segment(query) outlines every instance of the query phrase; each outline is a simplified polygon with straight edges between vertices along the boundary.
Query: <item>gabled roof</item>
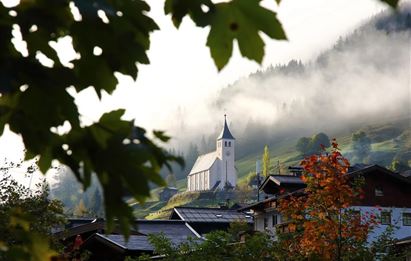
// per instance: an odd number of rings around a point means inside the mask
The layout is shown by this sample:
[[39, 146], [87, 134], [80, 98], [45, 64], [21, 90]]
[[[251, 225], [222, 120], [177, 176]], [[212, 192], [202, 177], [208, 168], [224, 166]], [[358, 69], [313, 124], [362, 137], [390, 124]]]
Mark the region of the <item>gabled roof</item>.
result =
[[98, 231], [103, 231], [105, 228], [105, 224], [104, 220], [100, 219], [81, 219], [79, 222], [79, 219], [69, 219], [69, 222], [66, 228], [62, 230], [54, 232], [54, 236], [57, 238], [62, 238], [60, 239], [73, 237], [80, 234], [80, 235], [84, 234], [91, 233]]
[[216, 160], [217, 158], [217, 154], [215, 151], [206, 154], [200, 155], [197, 159], [191, 170], [189, 174], [190, 175], [200, 172], [210, 169]]
[[[152, 251], [155, 249], [154, 248], [150, 243], [147, 236], [139, 236], [131, 235], [127, 242], [123, 235], [119, 235], [111, 234], [109, 235], [99, 235], [99, 236], [111, 241], [122, 247], [131, 251]], [[167, 238], [171, 240], [172, 244], [176, 246], [188, 241], [188, 237], [184, 236], [172, 236], [172, 237], [165, 235]]]
[[270, 175], [263, 181], [259, 188], [261, 190], [268, 194], [274, 194], [278, 192], [279, 191], [277, 191], [279, 187], [287, 187], [295, 189], [302, 188], [306, 186], [299, 176], [293, 175]]
[[[95, 245], [98, 245], [109, 248], [116, 252], [120, 255], [124, 255], [127, 253], [139, 253], [144, 252], [149, 253], [153, 252], [154, 248], [150, 242], [148, 236], [142, 235], [130, 235], [127, 241], [125, 240], [124, 235], [118, 234], [107, 234], [95, 233], [84, 242], [83, 247], [86, 249], [95, 247]], [[183, 222], [180, 227], [182, 233], [178, 234], [168, 234], [169, 230], [161, 231], [165, 237], [169, 239], [173, 245], [177, 246], [191, 239], [196, 240], [204, 240], [193, 233], [185, 233], [185, 230], [188, 230]], [[159, 234], [157, 233], [151, 233], [154, 234]]]
[[190, 223], [202, 222], [209, 223], [231, 223], [237, 221], [245, 221], [248, 223], [253, 223], [252, 216], [242, 213], [232, 209], [212, 208], [205, 208], [183, 207], [175, 207], [170, 217], [172, 219], [180, 219]]
[[386, 168], [376, 164], [374, 165], [367, 165], [362, 167], [364, 168], [359, 168], [349, 172], [346, 174], [350, 176], [365, 175], [371, 173], [375, 171], [379, 171], [401, 182], [411, 185], [411, 181], [410, 179], [405, 177]]
[[299, 176], [291, 175], [269, 175], [263, 182], [261, 186], [269, 181], [272, 181], [279, 186], [287, 184], [304, 184], [304, 183]]
[[226, 118], [225, 116], [224, 125], [224, 126], [220, 134], [217, 139], [217, 140], [224, 139], [228, 139], [235, 140], [235, 139], [231, 133], [229, 129], [227, 123]]
[[195, 237], [192, 230], [188, 226], [187, 228], [186, 222], [179, 220], [135, 220], [136, 227], [138, 232], [144, 235], [163, 233], [172, 237], [178, 237], [182, 236], [186, 237], [190, 236]]
[[263, 200], [238, 209], [238, 211], [244, 211], [242, 212], [252, 209], [260, 209], [264, 208], [265, 204], [265, 203], [274, 201], [291, 196], [295, 196], [304, 195], [305, 191], [305, 188], [303, 188], [294, 191], [285, 193], [280, 195], [276, 195]]

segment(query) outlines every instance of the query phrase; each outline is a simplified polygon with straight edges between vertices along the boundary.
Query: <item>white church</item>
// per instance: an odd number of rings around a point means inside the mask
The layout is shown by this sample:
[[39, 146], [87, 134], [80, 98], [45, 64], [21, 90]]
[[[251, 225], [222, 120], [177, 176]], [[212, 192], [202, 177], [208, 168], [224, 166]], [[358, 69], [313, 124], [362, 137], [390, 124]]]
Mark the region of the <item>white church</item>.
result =
[[224, 126], [216, 141], [216, 151], [201, 155], [197, 159], [190, 172], [187, 178], [187, 191], [203, 191], [210, 190], [231, 188], [235, 187], [237, 179], [236, 171], [234, 163], [235, 163], [235, 140], [228, 127], [226, 119], [226, 115], [224, 115], [225, 118], [224, 122]]

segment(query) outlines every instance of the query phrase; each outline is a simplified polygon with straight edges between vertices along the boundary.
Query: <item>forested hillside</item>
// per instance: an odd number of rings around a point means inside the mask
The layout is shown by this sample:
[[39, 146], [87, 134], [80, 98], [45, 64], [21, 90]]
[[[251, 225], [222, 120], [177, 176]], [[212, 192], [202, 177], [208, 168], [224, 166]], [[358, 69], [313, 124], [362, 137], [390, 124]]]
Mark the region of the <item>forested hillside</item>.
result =
[[[295, 141], [302, 137], [324, 132], [331, 136], [350, 136], [354, 132], [368, 126], [380, 126], [396, 120], [394, 124], [401, 124], [401, 128], [409, 122], [411, 106], [409, 88], [410, 60], [410, 50], [411, 8], [404, 8], [397, 14], [385, 12], [377, 15], [348, 35], [338, 39], [333, 47], [324, 51], [310, 62], [303, 63], [297, 59], [285, 64], [274, 65], [264, 70], [256, 72], [222, 89], [220, 93], [209, 102], [207, 109], [214, 120], [212, 128], [202, 128], [199, 132], [193, 125], [191, 130], [185, 122], [184, 113], [179, 112], [177, 121], [181, 121], [182, 129], [178, 133], [186, 135], [183, 140], [178, 134], [174, 139], [179, 141], [171, 151], [184, 156], [187, 166], [183, 169], [176, 167], [173, 173], [177, 180], [185, 178], [198, 155], [215, 150], [215, 139], [222, 127], [222, 115], [217, 114], [228, 107], [229, 126], [236, 138], [236, 155], [239, 173], [249, 172], [249, 167], [244, 170], [244, 161], [253, 158], [253, 162], [267, 143], [272, 149]], [[162, 176], [166, 177], [169, 173], [164, 171]], [[379, 160], [379, 155], [373, 155]], [[384, 160], [384, 165], [389, 160]]]

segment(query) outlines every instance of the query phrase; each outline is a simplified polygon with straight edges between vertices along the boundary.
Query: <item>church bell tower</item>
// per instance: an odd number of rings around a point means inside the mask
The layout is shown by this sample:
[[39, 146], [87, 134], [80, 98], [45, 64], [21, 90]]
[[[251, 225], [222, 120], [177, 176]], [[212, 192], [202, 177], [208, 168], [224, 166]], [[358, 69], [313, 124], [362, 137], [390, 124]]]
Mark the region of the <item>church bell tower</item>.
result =
[[224, 115], [224, 126], [220, 134], [217, 138], [216, 145], [217, 157], [221, 160], [220, 169], [221, 179], [220, 188], [235, 187], [236, 183], [236, 172], [234, 162], [235, 164], [235, 139], [228, 128], [226, 115]]

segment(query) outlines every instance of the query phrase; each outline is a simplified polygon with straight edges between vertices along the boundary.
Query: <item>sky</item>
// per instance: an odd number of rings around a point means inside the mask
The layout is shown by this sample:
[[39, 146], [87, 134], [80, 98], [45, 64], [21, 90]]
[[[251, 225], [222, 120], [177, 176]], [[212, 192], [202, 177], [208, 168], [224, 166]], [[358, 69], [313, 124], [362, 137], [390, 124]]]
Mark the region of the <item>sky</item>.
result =
[[[122, 77], [118, 88], [111, 97], [105, 96], [99, 106], [94, 107], [86, 106], [80, 106], [82, 113], [91, 119], [97, 119], [103, 111], [121, 107], [127, 108], [127, 116], [136, 119], [137, 124], [147, 128], [164, 129], [169, 125], [170, 117], [179, 108], [189, 109], [204, 101], [206, 97], [215, 95], [220, 89], [242, 77], [273, 64], [286, 63], [291, 59], [300, 59], [304, 61], [308, 61], [330, 46], [342, 35], [349, 33], [361, 23], [386, 7], [375, 0], [312, 0], [308, 1], [290, 0], [283, 0], [279, 7], [275, 6], [275, 1], [263, 1], [263, 4], [278, 12], [278, 16], [284, 27], [288, 37], [289, 41], [274, 41], [264, 37], [266, 41], [266, 54], [261, 66], [254, 62], [241, 57], [236, 47], [231, 62], [219, 73], [211, 60], [208, 48], [205, 46], [208, 29], [197, 29], [189, 19], [184, 20], [179, 30], [174, 28], [169, 17], [165, 16], [161, 5], [162, 1], [155, 1], [150, 14], [159, 24], [161, 30], [154, 33], [151, 38], [151, 47], [149, 52], [150, 64], [141, 66], [137, 81], [133, 82], [130, 78]], [[97, 103], [97, 97], [92, 98], [89, 91], [78, 97], [79, 104], [89, 104], [90, 99]], [[228, 115], [233, 108], [225, 108]], [[221, 116], [226, 112], [222, 111]]]
[[[274, 41], [264, 37], [266, 43], [265, 56], [261, 66], [240, 56], [237, 48], [234, 49], [234, 54], [227, 66], [219, 73], [215, 67], [205, 44], [209, 28], [196, 28], [192, 22], [186, 18], [178, 30], [172, 25], [170, 17], [165, 16], [162, 5], [164, 1], [148, 1], [152, 9], [149, 14], [160, 25], [160, 30], [155, 32], [151, 36], [151, 47], [148, 53], [150, 65], [139, 65], [139, 73], [136, 83], [129, 77], [118, 75], [120, 83], [113, 95], [104, 95], [100, 102], [93, 90], [89, 89], [75, 95], [83, 121], [87, 124], [98, 119], [104, 112], [119, 108], [126, 108], [126, 118], [135, 118], [137, 125], [150, 129], [166, 129], [173, 120], [172, 116], [179, 108], [190, 110], [205, 101], [209, 97], [215, 96], [222, 88], [239, 79], [273, 64], [286, 63], [291, 59], [299, 59], [304, 62], [308, 62], [325, 49], [333, 45], [338, 38], [351, 32], [359, 25], [374, 15], [385, 9], [385, 5], [376, 0], [311, 0], [307, 1], [295, 0], [283, 0], [278, 7], [273, 0], [264, 0], [262, 4], [277, 12], [288, 37], [288, 41]], [[0, 140], [0, 160], [7, 158], [15, 161], [23, 157], [23, 145], [19, 136], [11, 134], [7, 130]], [[62, 43], [60, 47], [62, 59], [72, 59], [74, 54], [66, 44]], [[224, 113], [229, 114], [234, 108], [226, 108], [221, 113], [221, 118]], [[204, 117], [208, 117], [207, 112], [204, 112]]]

